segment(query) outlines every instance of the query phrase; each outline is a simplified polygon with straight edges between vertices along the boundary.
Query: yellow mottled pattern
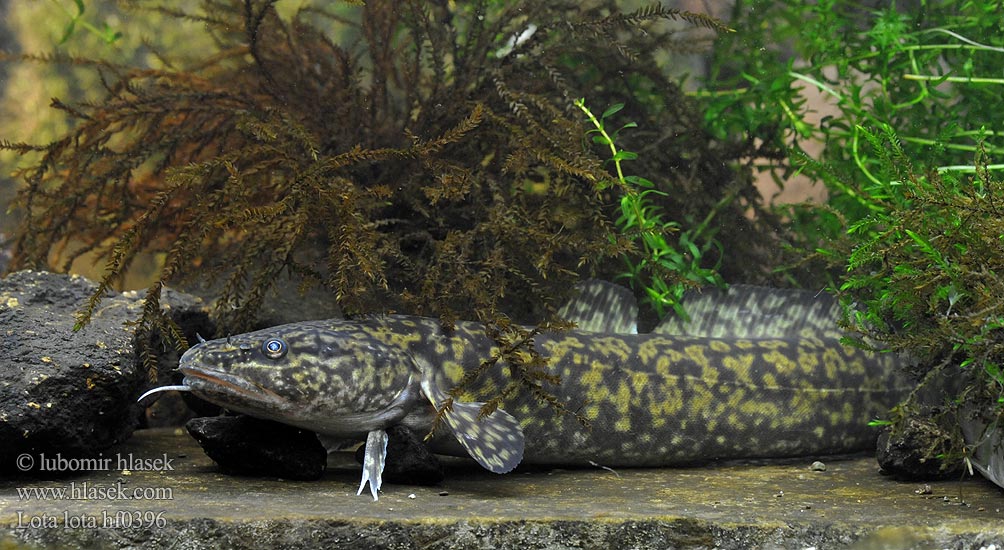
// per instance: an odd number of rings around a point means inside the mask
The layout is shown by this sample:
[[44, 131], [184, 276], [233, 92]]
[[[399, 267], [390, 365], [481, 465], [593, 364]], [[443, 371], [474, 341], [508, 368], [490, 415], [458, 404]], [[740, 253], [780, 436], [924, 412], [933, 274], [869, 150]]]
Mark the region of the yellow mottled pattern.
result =
[[731, 344], [739, 349], [743, 350], [747, 350], [752, 349], [755, 345], [752, 340], [744, 339], [737, 339]]
[[721, 353], [725, 352], [729, 352], [731, 348], [729, 344], [720, 339], [712, 339], [707, 344], [709, 348], [713, 351]]
[[644, 336], [619, 338], [616, 343], [608, 336], [597, 338], [597, 345], [582, 335], [575, 335], [570, 346], [558, 335], [546, 349], [565, 381], [559, 393], [566, 396], [566, 403], [592, 422], [591, 430], [582, 429], [575, 421], [556, 417], [545, 408], [524, 403], [519, 412], [533, 412], [535, 419], [522, 420], [529, 442], [539, 438], [558, 441], [547, 450], [527, 453], [534, 461], [557, 462], [591, 454], [612, 464], [653, 465], [686, 462], [696, 457], [783, 456], [820, 451], [841, 452], [863, 446], [871, 435], [865, 424], [871, 415], [878, 415], [896, 401], [888, 396], [903, 394], [897, 379], [886, 372], [870, 381], [863, 376], [869, 369], [886, 367], [867, 360], [868, 356], [833, 341], [816, 340], [803, 343], [779, 339], [711, 339]]
[[[548, 368], [563, 380], [559, 386], [544, 385], [571, 414], [561, 414], [525, 391], [503, 405], [504, 411], [493, 412], [491, 424], [477, 418], [480, 402], [490, 398], [511, 381], [507, 364], [496, 364], [461, 397], [447, 419], [466, 452], [494, 472], [515, 466], [515, 456], [507, 430], [520, 426], [526, 438], [525, 461], [533, 463], [644, 466], [670, 465], [708, 459], [846, 452], [865, 446], [873, 434], [864, 423], [883, 414], [903, 392], [903, 386], [892, 372], [895, 360], [842, 346], [836, 339], [672, 336], [660, 334], [620, 335], [571, 331], [536, 336], [537, 351], [549, 358]], [[458, 322], [454, 331], [444, 331], [435, 319], [379, 317], [360, 327], [357, 341], [373, 340], [406, 353], [392, 359], [420, 365], [420, 376], [433, 378], [444, 394], [480, 363], [499, 352], [479, 324]], [[383, 375], [360, 344], [351, 365], [342, 366], [337, 358], [329, 359], [321, 374], [317, 365], [304, 364], [291, 380], [306, 386], [337, 385], [339, 380], [358, 383], [345, 369], [359, 370], [359, 384], [384, 385], [393, 382], [391, 374]], [[576, 414], [590, 421], [588, 429], [576, 419]]]
[[643, 364], [653, 364], [663, 359], [669, 360], [660, 353], [660, 348], [656, 345], [654, 341], [649, 340], [641, 343], [638, 348], [638, 360]]
[[720, 365], [726, 369], [730, 370], [738, 376], [740, 382], [751, 385], [755, 383], [749, 376], [749, 372], [753, 363], [754, 357], [753, 353], [736, 353], [736, 354], [724, 356]]
[[443, 360], [441, 364], [446, 376], [451, 382], [456, 383], [462, 379], [464, 374], [464, 368], [460, 363], [454, 360]]
[[786, 372], [790, 372], [797, 368], [796, 359], [793, 359], [790, 355], [775, 348], [767, 352], [762, 354], [764, 360], [775, 366], [778, 371]]

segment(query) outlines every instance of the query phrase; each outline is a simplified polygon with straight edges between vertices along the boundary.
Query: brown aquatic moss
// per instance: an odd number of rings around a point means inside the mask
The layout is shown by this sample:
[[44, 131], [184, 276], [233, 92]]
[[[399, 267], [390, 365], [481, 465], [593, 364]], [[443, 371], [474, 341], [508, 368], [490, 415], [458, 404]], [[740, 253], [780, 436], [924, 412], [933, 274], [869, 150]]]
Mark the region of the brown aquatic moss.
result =
[[[27, 60], [88, 65], [99, 73], [107, 96], [98, 102], [74, 104], [54, 99], [52, 105], [76, 121], [70, 133], [47, 145], [0, 142], [0, 148], [39, 155], [40, 160], [19, 173], [25, 183], [17, 202], [25, 214], [11, 267], [66, 268], [84, 253], [94, 253], [107, 264], [106, 274], [78, 321], [85, 324], [105, 293], [119, 284], [140, 253], [161, 253], [164, 259], [158, 278], [148, 289], [139, 332], [164, 331], [182, 348], [185, 340], [159, 308], [164, 285], [209, 278], [218, 290], [217, 315], [225, 332], [245, 331], [276, 284], [319, 285], [348, 313], [398, 310], [450, 320], [463, 316], [489, 323], [499, 343], [527, 341], [500, 317], [503, 309], [521, 322], [550, 318], [581, 273], [609, 276], [621, 270], [620, 257], [634, 252], [631, 241], [616, 233], [617, 188], [598, 190], [595, 183], [609, 177], [600, 158], [584, 144], [585, 124], [571, 100], [586, 94], [594, 105], [626, 102], [625, 116], [642, 129], [623, 138], [641, 157], [633, 166], [668, 194], [659, 199], [668, 216], [684, 221], [702, 219], [726, 197], [736, 197], [718, 216], [723, 232], [739, 239], [721, 269], [761, 277], [771, 263], [763, 241], [777, 227], [766, 215], [746, 217], [748, 209], [761, 214], [761, 200], [745, 171], [740, 178], [732, 167], [752, 153], [750, 144], [716, 145], [704, 133], [694, 104], [657, 69], [651, 53], [661, 49], [687, 50], [678, 32], [653, 24], [667, 19], [717, 31], [725, 28], [713, 18], [654, 6], [623, 15], [612, 2], [472, 2], [463, 4], [373, 0], [353, 11], [306, 8], [286, 22], [267, 1], [207, 0], [200, 12], [185, 12], [168, 5], [147, 9], [202, 22], [219, 46], [198, 60], [176, 61], [166, 52], [154, 51], [164, 68], [139, 68], [65, 56], [21, 57]], [[531, 388], [541, 388], [540, 358], [531, 357], [523, 374]], [[339, 41], [319, 30], [339, 28]]]

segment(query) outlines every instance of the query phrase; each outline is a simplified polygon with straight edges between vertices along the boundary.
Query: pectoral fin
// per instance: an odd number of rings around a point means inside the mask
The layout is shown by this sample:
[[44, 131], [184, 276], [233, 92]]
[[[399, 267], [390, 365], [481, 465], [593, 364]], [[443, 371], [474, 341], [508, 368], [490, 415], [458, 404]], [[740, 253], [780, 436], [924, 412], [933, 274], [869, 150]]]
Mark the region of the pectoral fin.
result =
[[[466, 403], [454, 402], [450, 410], [445, 413], [445, 420], [456, 438], [472, 458], [485, 468], [495, 473], [507, 473], [518, 465], [522, 459], [524, 450], [524, 436], [518, 421], [502, 409], [497, 409], [487, 417], [479, 418], [479, 412], [484, 403], [472, 402]], [[423, 391], [437, 409], [447, 396], [431, 382], [423, 381]]]
[[524, 437], [520, 426], [516, 419], [502, 409], [497, 409], [489, 416], [481, 419], [477, 418], [483, 403], [461, 403], [455, 402], [445, 418], [456, 438], [472, 457], [485, 468], [495, 473], [507, 473], [518, 465], [522, 459], [524, 448]]

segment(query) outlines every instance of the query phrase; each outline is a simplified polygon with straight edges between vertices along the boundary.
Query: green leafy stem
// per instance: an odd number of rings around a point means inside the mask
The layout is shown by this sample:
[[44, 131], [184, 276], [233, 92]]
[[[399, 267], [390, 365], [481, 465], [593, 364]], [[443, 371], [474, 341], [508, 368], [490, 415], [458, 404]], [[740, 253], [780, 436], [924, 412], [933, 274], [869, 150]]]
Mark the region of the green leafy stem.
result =
[[82, 18], [86, 8], [84, 0], [73, 0], [77, 11], [75, 15], [65, 8], [59, 0], [51, 0], [70, 20], [64, 28], [63, 35], [57, 44], [61, 45], [67, 42], [74, 32], [78, 25], [98, 37], [107, 44], [113, 44], [123, 36], [122, 32], [113, 30], [106, 24], [100, 29]]
[[[637, 127], [636, 123], [630, 121], [611, 133], [607, 131], [605, 121], [625, 107], [622, 103], [612, 105], [598, 117], [586, 106], [584, 98], [573, 102], [586, 116], [594, 128], [587, 131], [594, 143], [608, 146], [615, 167], [616, 181], [603, 181], [596, 184], [601, 189], [617, 184], [623, 192], [620, 202], [620, 215], [615, 222], [622, 235], [641, 245], [642, 253], [639, 262], [625, 256], [628, 270], [620, 275], [643, 288], [646, 300], [661, 317], [668, 308], [685, 319], [687, 314], [679, 301], [688, 283], [710, 284], [722, 287], [726, 285], [715, 268], [702, 267], [702, 260], [713, 247], [721, 250], [720, 243], [705, 236], [712, 218], [735, 198], [731, 195], [724, 197], [698, 226], [681, 232], [678, 222], [664, 220], [661, 208], [652, 201], [652, 197], [667, 194], [655, 188], [654, 182], [637, 175], [624, 175], [623, 162], [639, 158], [636, 153], [618, 148], [616, 140], [622, 130]], [[677, 247], [667, 239], [668, 234], [680, 232]]]

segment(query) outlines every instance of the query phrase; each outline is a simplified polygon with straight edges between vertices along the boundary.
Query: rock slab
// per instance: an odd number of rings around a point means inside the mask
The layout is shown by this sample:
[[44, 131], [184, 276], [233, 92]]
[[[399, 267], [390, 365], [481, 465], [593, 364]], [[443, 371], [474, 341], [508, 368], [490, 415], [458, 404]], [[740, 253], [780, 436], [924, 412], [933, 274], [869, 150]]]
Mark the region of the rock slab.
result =
[[[81, 473], [74, 480], [0, 480], [0, 548], [242, 549], [281, 549], [572, 550], [712, 549], [729, 550], [835, 549], [884, 550], [923, 548], [965, 550], [1004, 548], [1004, 492], [981, 478], [906, 484], [879, 474], [873, 458], [826, 461], [826, 472], [810, 470], [810, 460], [670, 469], [532, 469], [497, 476], [471, 462], [445, 461], [447, 477], [436, 487], [385, 484], [379, 502], [357, 492], [360, 470], [350, 453], [334, 453], [322, 478], [313, 482], [224, 475], [184, 430], [140, 430], [124, 444], [104, 454], [149, 463], [151, 467]], [[65, 490], [72, 484], [97, 488], [122, 487], [126, 494], [142, 498], [71, 500], [21, 498], [24, 491]]]
[[[58, 460], [92, 456], [127, 438], [140, 422], [141, 410], [134, 402], [147, 382], [147, 375], [138, 364], [133, 331], [126, 323], [139, 319], [142, 309], [142, 296], [136, 293], [111, 293], [103, 299], [91, 322], [81, 330], [74, 332], [75, 316], [96, 288], [96, 284], [82, 277], [31, 271], [19, 271], [0, 279], [0, 442], [0, 472], [31, 472], [43, 476], [60, 474]], [[176, 312], [205, 311], [199, 300], [172, 295], [169, 301]]]

